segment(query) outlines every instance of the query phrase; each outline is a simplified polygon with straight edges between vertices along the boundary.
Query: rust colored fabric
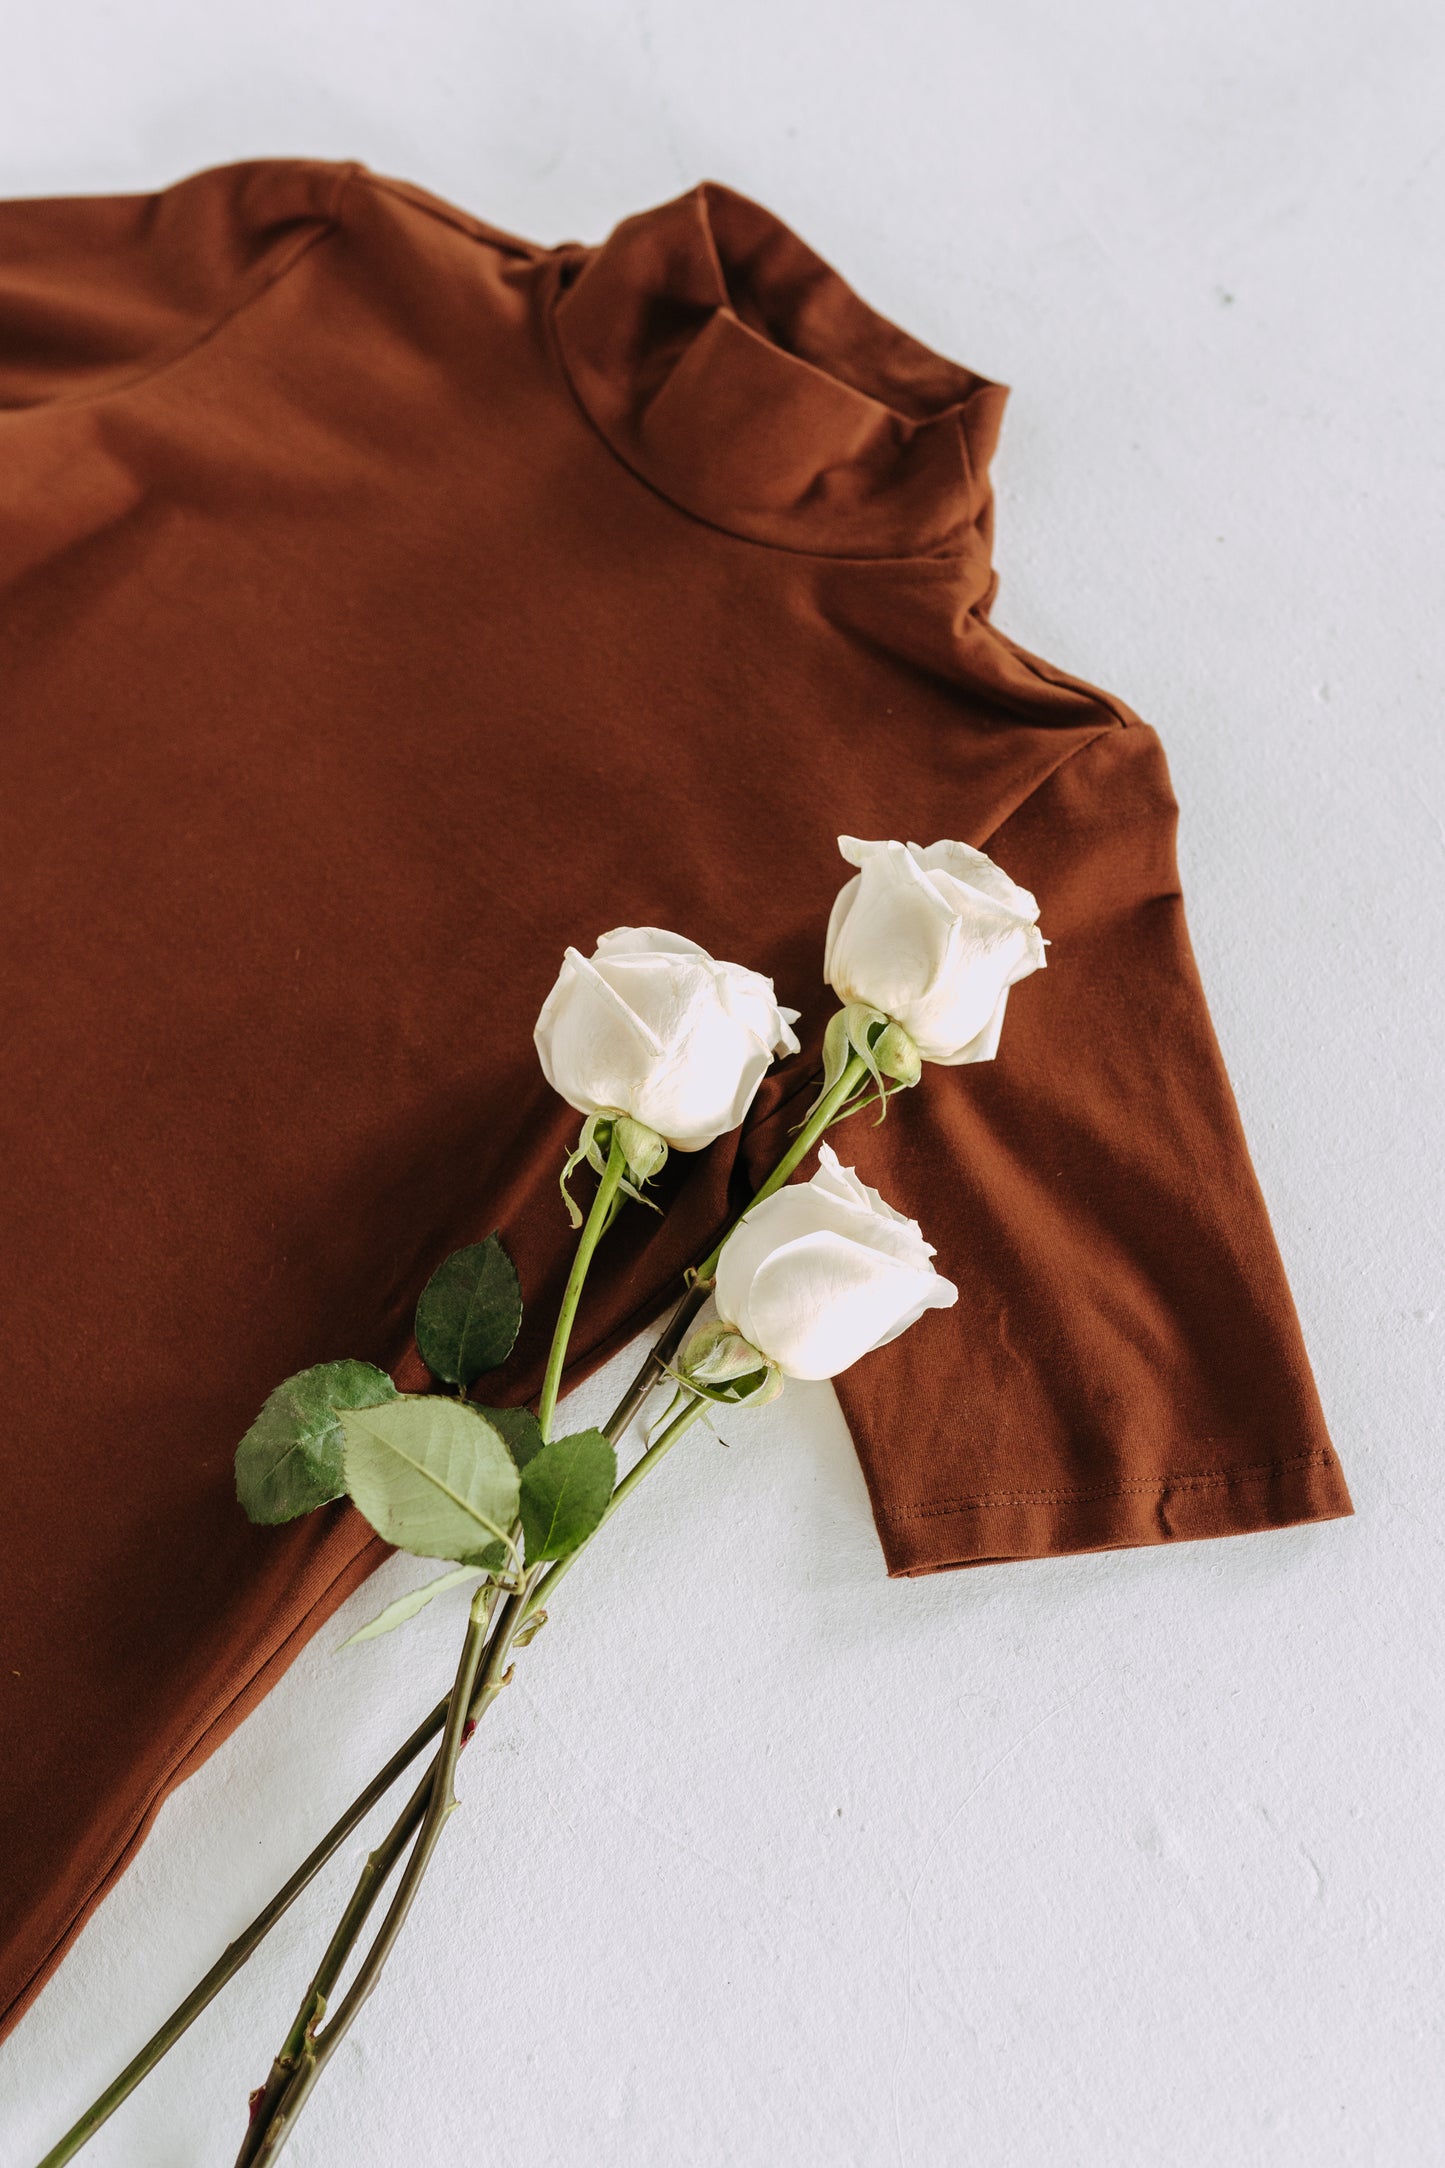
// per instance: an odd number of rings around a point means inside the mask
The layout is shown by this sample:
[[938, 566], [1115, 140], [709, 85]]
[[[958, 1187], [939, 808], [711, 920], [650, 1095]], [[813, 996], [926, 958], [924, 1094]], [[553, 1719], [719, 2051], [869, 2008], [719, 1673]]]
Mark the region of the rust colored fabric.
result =
[[742, 1137], [668, 1167], [672, 1210], [624, 1216], [580, 1319], [578, 1373], [657, 1313], [798, 1118], [830, 1007], [819, 973], [840, 833], [983, 844], [1040, 899], [1049, 968], [1015, 989], [994, 1064], [933, 1071], [885, 1125], [844, 1131], [844, 1156], [925, 1227], [962, 1299], [839, 1380], [891, 1573], [1239, 1532], [1350, 1512], [1191, 956], [1175, 871], [1173, 798], [1159, 741], [1121, 702], [1024, 653], [992, 627], [990, 460], [1006, 393], [884, 321], [766, 209], [713, 182], [623, 221], [602, 245], [535, 246], [358, 165], [276, 159], [205, 171], [155, 195], [0, 206], [0, 651], [6, 774], [0, 813], [9, 1428], [0, 1783], [0, 2010], [12, 2021], [139, 1841], [164, 1792], [213, 1747], [380, 1554], [343, 1506], [281, 1531], [248, 1526], [232, 1495], [232, 1449], [272, 1384], [313, 1361], [354, 1354], [420, 1380], [408, 1324], [417, 1289], [448, 1250], [501, 1225], [531, 1306], [510, 1397], [533, 1392], [570, 1242], [555, 1179], [577, 1120], [542, 1084], [530, 1032], [563, 950], [621, 922], [666, 925], [767, 973], [803, 1016], [804, 1055], [769, 1080]]

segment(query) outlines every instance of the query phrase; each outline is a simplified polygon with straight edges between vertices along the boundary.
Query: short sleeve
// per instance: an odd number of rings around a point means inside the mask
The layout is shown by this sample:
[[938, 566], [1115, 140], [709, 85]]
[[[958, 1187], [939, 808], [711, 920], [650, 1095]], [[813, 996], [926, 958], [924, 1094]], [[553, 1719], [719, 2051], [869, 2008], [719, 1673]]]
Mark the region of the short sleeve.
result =
[[164, 362], [198, 340], [284, 269], [329, 226], [337, 192], [351, 169], [322, 161], [260, 160], [205, 171], [150, 194], [15, 200], [0, 203], [0, 409], [25, 408], [107, 389]]
[[995, 1062], [926, 1072], [922, 1085], [856, 1144], [858, 1168], [922, 1225], [961, 1298], [837, 1380], [864, 1467], [890, 1572], [908, 1575], [958, 1565], [1238, 1533], [1349, 1514], [1352, 1504], [1325, 1425], [1293, 1304], [1192, 956], [1175, 864], [1176, 806], [1161, 745], [1147, 726], [1111, 727], [1074, 754], [986, 841], [992, 856], [1038, 898], [1048, 966], [1013, 990]]

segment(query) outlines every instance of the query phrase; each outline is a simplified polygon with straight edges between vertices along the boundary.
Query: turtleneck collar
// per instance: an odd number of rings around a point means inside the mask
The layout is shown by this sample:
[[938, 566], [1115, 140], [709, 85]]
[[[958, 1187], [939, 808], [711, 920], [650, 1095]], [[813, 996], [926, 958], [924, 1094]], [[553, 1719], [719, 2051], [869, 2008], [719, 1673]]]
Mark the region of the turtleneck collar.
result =
[[835, 557], [903, 558], [971, 554], [987, 544], [991, 505], [987, 468], [1007, 390], [934, 352], [865, 304], [842, 277], [764, 207], [715, 181], [704, 181], [674, 200], [627, 218], [597, 247], [568, 244], [560, 250], [552, 313], [562, 359], [578, 400], [616, 455], [666, 498], [714, 526], [762, 543]]

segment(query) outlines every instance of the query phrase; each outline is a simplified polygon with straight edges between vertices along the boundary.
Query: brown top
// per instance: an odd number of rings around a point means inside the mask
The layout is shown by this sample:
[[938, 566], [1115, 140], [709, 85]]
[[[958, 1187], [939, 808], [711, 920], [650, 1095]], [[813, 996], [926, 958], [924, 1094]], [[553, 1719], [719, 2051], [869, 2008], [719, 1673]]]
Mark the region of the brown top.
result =
[[842, 1131], [843, 1156], [923, 1225], [962, 1298], [839, 1380], [891, 1573], [1278, 1526], [1350, 1511], [1188, 947], [1173, 852], [1175, 807], [1159, 742], [1120, 702], [1025, 654], [990, 625], [990, 460], [1005, 393], [884, 321], [768, 211], [714, 182], [623, 222], [601, 247], [530, 245], [364, 167], [279, 159], [208, 170], [154, 196], [0, 206], [0, 652], [8, 782], [0, 807], [9, 1430], [0, 1804], [0, 2009], [13, 2019], [137, 1843], [164, 1792], [214, 1746], [382, 1552], [344, 1506], [284, 1529], [251, 1528], [232, 1494], [232, 1449], [272, 1384], [313, 1361], [354, 1354], [420, 1380], [408, 1326], [416, 1292], [444, 1253], [500, 1224], [518, 1260], [531, 1315], [509, 1397], [532, 1392], [571, 1240], [555, 1181], [578, 1120], [542, 1083], [530, 1032], [563, 950], [619, 923], [666, 925], [767, 973], [803, 1016], [804, 1054], [767, 1082], [743, 1137], [669, 1164], [670, 1212], [625, 1215], [582, 1311], [579, 1372], [655, 1315], [798, 1119], [830, 1008], [819, 970], [842, 833], [981, 844], [1039, 898], [1050, 964], [1015, 990], [994, 1064], [930, 1071], [884, 1126]]

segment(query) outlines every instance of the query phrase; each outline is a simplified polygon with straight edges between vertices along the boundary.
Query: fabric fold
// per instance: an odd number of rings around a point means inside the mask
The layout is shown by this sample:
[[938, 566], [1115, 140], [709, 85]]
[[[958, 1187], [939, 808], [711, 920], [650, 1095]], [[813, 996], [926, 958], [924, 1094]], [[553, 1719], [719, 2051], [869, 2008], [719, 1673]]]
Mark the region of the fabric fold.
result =
[[565, 251], [554, 308], [558, 339], [577, 398], [620, 457], [672, 502], [727, 531], [782, 547], [840, 556], [925, 556], [962, 550], [988, 509], [987, 469], [1007, 391], [931, 351], [860, 300], [841, 276], [762, 205], [709, 180], [671, 202], [622, 221], [601, 246]]

